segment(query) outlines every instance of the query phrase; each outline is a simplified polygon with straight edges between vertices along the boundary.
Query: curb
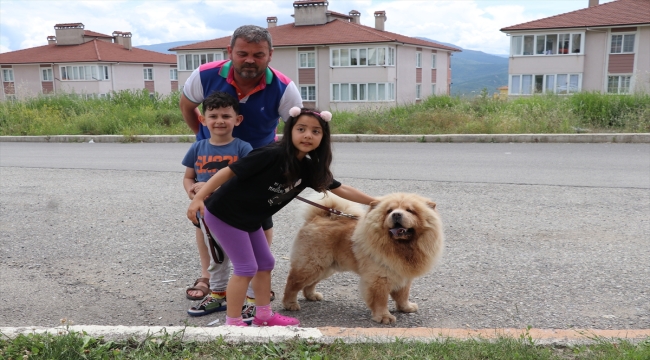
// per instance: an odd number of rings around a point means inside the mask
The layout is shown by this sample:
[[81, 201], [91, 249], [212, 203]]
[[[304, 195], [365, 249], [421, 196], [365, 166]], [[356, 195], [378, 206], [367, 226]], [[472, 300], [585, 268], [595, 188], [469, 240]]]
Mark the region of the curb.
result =
[[[332, 134], [332, 142], [411, 142], [434, 143], [650, 143], [650, 133], [595, 133], [593, 134], [457, 134], [435, 135], [373, 135], [351, 134]], [[176, 143], [181, 142], [190, 143], [195, 141], [195, 135], [135, 135], [131, 136], [115, 135], [56, 135], [52, 136], [0, 136], [0, 142], [33, 142], [80, 143], [84, 142], [119, 143], [132, 143], [136, 142], [153, 143]]]
[[450, 339], [462, 340], [477, 339], [492, 340], [505, 337], [531, 339], [538, 345], [576, 345], [591, 344], [604, 341], [615, 342], [623, 339], [633, 343], [650, 339], [650, 329], [605, 330], [593, 329], [574, 329], [570, 330], [548, 329], [458, 329], [436, 328], [350, 328], [328, 327], [312, 328], [290, 327], [243, 327], [226, 326], [208, 327], [191, 327], [173, 326], [169, 327], [151, 326], [113, 326], [74, 325], [54, 327], [0, 327], [0, 337], [12, 339], [21, 334], [64, 334], [68, 332], [84, 333], [92, 337], [102, 337], [108, 340], [122, 340], [130, 338], [142, 339], [167, 335], [182, 335], [182, 341], [212, 341], [220, 337], [229, 342], [281, 342], [297, 338], [326, 343], [330, 343], [337, 340], [349, 343], [383, 343], [407, 340], [425, 342], [444, 341]]

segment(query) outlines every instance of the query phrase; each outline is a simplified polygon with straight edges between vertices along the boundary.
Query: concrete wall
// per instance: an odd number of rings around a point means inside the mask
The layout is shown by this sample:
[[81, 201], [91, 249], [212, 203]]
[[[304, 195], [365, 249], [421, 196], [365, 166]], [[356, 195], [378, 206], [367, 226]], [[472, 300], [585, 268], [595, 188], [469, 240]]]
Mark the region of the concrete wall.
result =
[[635, 61], [634, 86], [633, 88], [635, 92], [639, 92], [650, 93], [650, 26], [645, 26], [643, 27], [639, 27], [638, 35], [639, 39], [637, 43], [637, 50]]
[[[115, 64], [112, 66], [113, 84], [115, 91], [131, 89], [144, 89], [145, 85], [144, 86], [143, 64]], [[154, 71], [154, 76], [157, 76], [155, 69]]]
[[415, 100], [415, 87], [416, 73], [415, 69], [416, 59], [416, 48], [408, 46], [397, 46], [396, 57], [396, 71], [395, 88], [395, 99], [397, 104], [413, 103]]
[[17, 99], [22, 99], [37, 96], [42, 93], [42, 88], [40, 74], [40, 68], [38, 64], [33, 65], [13, 65], [15, 95]]
[[154, 64], [154, 91], [162, 95], [166, 95], [171, 93], [171, 81], [169, 72], [170, 68], [169, 65], [158, 65]]
[[587, 31], [585, 37], [584, 72], [582, 82], [582, 91], [595, 91], [606, 92], [606, 66], [608, 50], [608, 45], [609, 33], [602, 30], [597, 31]]
[[509, 74], [543, 74], [582, 73], [584, 70], [585, 55], [548, 55], [544, 56], [534, 56], [510, 57]]

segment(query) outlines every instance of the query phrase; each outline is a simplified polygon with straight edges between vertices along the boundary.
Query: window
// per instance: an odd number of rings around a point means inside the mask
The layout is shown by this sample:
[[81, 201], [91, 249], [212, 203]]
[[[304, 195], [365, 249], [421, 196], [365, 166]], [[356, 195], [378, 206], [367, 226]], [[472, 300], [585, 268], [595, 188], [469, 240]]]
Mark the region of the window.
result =
[[4, 82], [14, 82], [14, 76], [13, 69], [2, 69], [2, 78]]
[[189, 54], [184, 54], [178, 55], [178, 70], [183, 71], [191, 71], [197, 68], [201, 65], [210, 62], [222, 60], [227, 57], [226, 52], [220, 51], [222, 52], [211, 53]]
[[379, 101], [394, 100], [394, 83], [343, 83], [339, 84], [331, 84], [331, 101]]
[[153, 68], [144, 68], [143, 70], [144, 76], [144, 80], [147, 81], [153, 81]]
[[511, 75], [510, 80], [509, 93], [512, 95], [523, 95], [538, 94], [546, 92], [560, 94], [572, 94], [581, 91], [581, 74], [524, 74], [520, 75]]
[[416, 100], [422, 99], [421, 98], [421, 84], [416, 84], [415, 95]]
[[299, 53], [299, 67], [302, 68], [315, 68], [315, 52], [303, 52]]
[[432, 95], [436, 95], [436, 84], [432, 84], [431, 87], [431, 93]]
[[66, 66], [61, 66], [60, 68], [61, 80], [66, 81], [76, 80], [87, 81], [101, 81], [110, 79], [109, 74], [108, 66], [104, 65], [87, 65], [79, 66], [70, 65]]
[[300, 89], [301, 97], [303, 101], [315, 101], [316, 99], [316, 86], [314, 85], [308, 85], [302, 86], [301, 84]]
[[[375, 47], [369, 48], [343, 48], [331, 49], [330, 53], [331, 65], [332, 67], [355, 66], [383, 66], [387, 65], [391, 66], [395, 65], [395, 48]], [[302, 66], [302, 57], [301, 59], [301, 68]]]
[[41, 69], [42, 81], [53, 81], [53, 72], [52, 68], [43, 68]]
[[608, 81], [607, 92], [613, 94], [628, 94], [630, 91], [631, 75], [624, 75], [622, 76], [608, 76]]
[[546, 55], [580, 54], [582, 47], [582, 33], [553, 33], [549, 34], [523, 35], [511, 36], [511, 56]]
[[610, 53], [630, 53], [634, 52], [635, 34], [623, 34], [619, 35], [612, 35], [611, 40], [611, 44]]
[[435, 69], [436, 69], [436, 59], [437, 57], [435, 53], [432, 53], [432, 67], [430, 68]]
[[169, 70], [170, 74], [170, 80], [175, 81], [179, 80], [178, 79], [178, 70], [176, 69], [171, 69]]
[[422, 53], [420, 52], [416, 52], [416, 68], [421, 68], [422, 66]]

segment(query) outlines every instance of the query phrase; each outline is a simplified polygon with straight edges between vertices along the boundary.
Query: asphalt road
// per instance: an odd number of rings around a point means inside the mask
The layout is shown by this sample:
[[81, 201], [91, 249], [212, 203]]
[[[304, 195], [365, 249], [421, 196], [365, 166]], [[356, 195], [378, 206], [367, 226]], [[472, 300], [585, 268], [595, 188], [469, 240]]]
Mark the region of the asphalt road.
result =
[[[497, 328], [505, 327], [629, 329], [650, 327], [650, 185], [650, 144], [443, 144], [421, 143], [335, 143], [334, 172], [336, 178], [375, 196], [394, 191], [415, 192], [435, 200], [445, 225], [446, 249], [440, 264], [432, 273], [416, 281], [410, 298], [421, 306], [416, 314], [396, 314], [399, 327]], [[136, 144], [0, 143], [0, 326], [54, 326], [64, 317], [78, 324], [113, 325], [202, 325], [225, 316], [221, 313], [191, 319], [184, 311], [195, 302], [184, 299], [184, 290], [199, 274], [192, 227], [184, 216], [188, 202], [181, 185], [183, 170], [180, 160], [190, 144]], [[357, 292], [357, 276], [349, 273], [336, 275], [319, 285], [325, 301], [314, 303], [301, 300], [302, 310], [294, 314], [307, 326], [376, 327]], [[299, 225], [300, 203], [294, 202], [276, 215], [273, 251], [277, 260], [272, 287], [281, 296], [288, 269], [288, 252]], [[280, 301], [275, 300], [274, 309], [281, 311]]]

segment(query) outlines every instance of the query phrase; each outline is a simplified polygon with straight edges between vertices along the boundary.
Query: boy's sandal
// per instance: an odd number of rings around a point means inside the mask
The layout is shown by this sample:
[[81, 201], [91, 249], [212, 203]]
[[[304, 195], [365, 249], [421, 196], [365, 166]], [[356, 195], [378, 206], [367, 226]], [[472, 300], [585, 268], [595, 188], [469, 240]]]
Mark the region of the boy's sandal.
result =
[[[194, 283], [192, 287], [188, 287], [186, 290], [186, 298], [190, 300], [201, 300], [207, 295], [211, 293], [210, 289], [208, 287], [201, 285], [196, 285], [200, 283], [209, 284], [209, 279], [207, 278], [198, 278]], [[202, 292], [202, 296], [193, 296], [189, 295], [189, 291], [193, 291], [193, 290]]]

